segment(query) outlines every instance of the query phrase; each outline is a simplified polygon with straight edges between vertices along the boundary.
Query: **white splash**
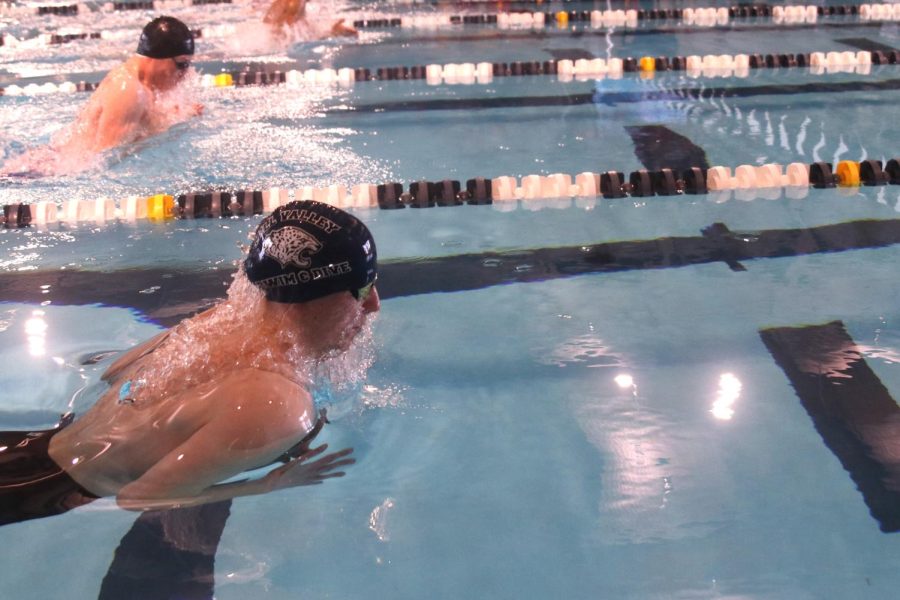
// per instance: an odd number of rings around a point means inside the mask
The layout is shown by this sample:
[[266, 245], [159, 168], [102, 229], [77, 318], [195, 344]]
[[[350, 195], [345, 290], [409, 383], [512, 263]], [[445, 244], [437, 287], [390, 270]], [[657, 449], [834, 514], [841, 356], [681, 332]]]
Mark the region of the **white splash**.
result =
[[380, 505], [375, 507], [371, 512], [369, 518], [369, 528], [381, 542], [389, 541], [390, 537], [387, 524], [388, 512], [392, 510], [395, 506], [395, 499], [388, 497]]

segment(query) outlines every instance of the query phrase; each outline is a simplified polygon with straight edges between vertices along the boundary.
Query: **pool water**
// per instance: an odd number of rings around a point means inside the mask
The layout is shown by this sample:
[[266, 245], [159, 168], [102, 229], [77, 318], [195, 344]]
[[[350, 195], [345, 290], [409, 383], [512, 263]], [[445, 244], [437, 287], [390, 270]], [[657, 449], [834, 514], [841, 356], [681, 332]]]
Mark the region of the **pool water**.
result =
[[[887, 525], [896, 511], [891, 410], [882, 421], [866, 422], [874, 396], [900, 397], [900, 339], [897, 276], [900, 188], [887, 186], [769, 194], [751, 199], [737, 194], [612, 199], [562, 198], [471, 206], [355, 211], [372, 228], [382, 261], [382, 309], [375, 323], [374, 362], [363, 382], [318, 393], [332, 420], [321, 436], [333, 448], [353, 447], [357, 461], [341, 480], [232, 502], [211, 566], [216, 598], [544, 598], [893, 598], [900, 539]], [[490, 85], [429, 86], [424, 82], [371, 82], [348, 87], [197, 89], [207, 114], [81, 174], [8, 182], [0, 188], [3, 203], [231, 188], [371, 183], [643, 168], [656, 154], [626, 128], [662, 126], [678, 135], [676, 149], [716, 165], [895, 157], [894, 65], [870, 73], [810, 75], [803, 70], [753, 72], [749, 78], [694, 78], [679, 74], [562, 83], [551, 77], [495, 79]], [[0, 232], [0, 358], [0, 430], [50, 427], [62, 411], [83, 412], [102, 389], [98, 377], [109, 361], [82, 366], [85, 355], [129, 347], [220, 298], [257, 217], [214, 220], [63, 225]], [[0, 528], [0, 545], [18, 550], [2, 567], [0, 598], [109, 597], [108, 579], [136, 517], [103, 500], [60, 516]], [[601, 36], [557, 36], [537, 44], [516, 34], [483, 41], [426, 40], [449, 33], [365, 32], [358, 42], [294, 45], [277, 58], [334, 67], [550, 59], [548, 48], [577, 48], [603, 57], [607, 41]], [[838, 37], [897, 44], [895, 25], [794, 31], [665, 33], [612, 37], [615, 56], [718, 52], [842, 50]], [[843, 408], [833, 421], [856, 435], [842, 448], [832, 425], [789, 367], [828, 353], [837, 331], [851, 338], [869, 371], [839, 380], [844, 389], [865, 390], [857, 406], [826, 385], [817, 398]], [[46, 140], [77, 113], [84, 96], [0, 97], [4, 154]], [[879, 476], [847, 457], [862, 441], [876, 440]], [[165, 557], [136, 570], [129, 595], [136, 598]], [[348, 6], [347, 15], [392, 13], [399, 3]], [[779, 342], [784, 327], [799, 332], [806, 346]], [[217, 23], [216, 12], [187, 9], [199, 22]], [[233, 59], [211, 41], [211, 62]], [[44, 49], [49, 63], [64, 69], [64, 55]], [[123, 30], [145, 18], [121, 14]], [[222, 21], [237, 17], [237, 5], [222, 8]], [[576, 105], [540, 99], [585, 97]], [[718, 89], [701, 98], [684, 89]], [[872, 508], [880, 492], [888, 508]]]

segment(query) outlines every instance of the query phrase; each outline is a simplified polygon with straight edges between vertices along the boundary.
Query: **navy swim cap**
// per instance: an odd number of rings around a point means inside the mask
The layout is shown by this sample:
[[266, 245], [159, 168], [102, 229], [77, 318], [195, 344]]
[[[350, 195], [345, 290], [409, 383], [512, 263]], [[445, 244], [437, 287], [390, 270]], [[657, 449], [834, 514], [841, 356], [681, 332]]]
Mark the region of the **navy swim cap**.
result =
[[137, 54], [150, 58], [159, 59], [166, 59], [184, 55], [194, 55], [194, 42], [193, 35], [188, 27], [181, 21], [173, 17], [163, 16], [155, 19], [144, 27], [141, 34], [137, 50]]
[[268, 300], [285, 303], [302, 303], [337, 292], [358, 290], [375, 281], [377, 269], [377, 257], [375, 243], [368, 229], [359, 219], [340, 209], [323, 203], [311, 201], [294, 201], [278, 208], [260, 222], [243, 266], [249, 280], [264, 291]]

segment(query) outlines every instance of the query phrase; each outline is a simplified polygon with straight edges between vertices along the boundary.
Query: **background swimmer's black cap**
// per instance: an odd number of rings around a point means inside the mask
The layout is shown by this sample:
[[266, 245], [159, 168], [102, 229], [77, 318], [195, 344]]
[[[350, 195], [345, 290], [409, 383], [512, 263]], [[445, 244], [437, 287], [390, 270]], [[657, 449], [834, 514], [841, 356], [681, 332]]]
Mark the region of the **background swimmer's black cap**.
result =
[[375, 243], [367, 227], [356, 217], [336, 207], [313, 201], [294, 201], [276, 209], [258, 225], [243, 266], [249, 280], [265, 291], [268, 300], [286, 303], [302, 303], [334, 293], [360, 289], [373, 282], [377, 271], [377, 256]]
[[146, 25], [142, 31], [137, 50], [137, 54], [150, 58], [159, 59], [173, 58], [178, 56], [194, 54], [194, 42], [193, 35], [188, 27], [181, 21], [173, 17], [163, 16], [155, 19]]

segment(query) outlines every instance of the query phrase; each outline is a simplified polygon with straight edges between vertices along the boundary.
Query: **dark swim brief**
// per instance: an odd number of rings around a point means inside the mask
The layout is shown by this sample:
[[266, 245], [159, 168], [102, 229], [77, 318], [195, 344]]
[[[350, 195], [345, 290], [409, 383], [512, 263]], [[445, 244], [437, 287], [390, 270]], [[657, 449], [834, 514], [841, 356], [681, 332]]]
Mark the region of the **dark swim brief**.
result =
[[50, 441], [67, 423], [63, 422], [59, 428], [35, 432], [0, 432], [0, 525], [60, 514], [99, 498], [78, 484], [50, 458], [48, 451]]

